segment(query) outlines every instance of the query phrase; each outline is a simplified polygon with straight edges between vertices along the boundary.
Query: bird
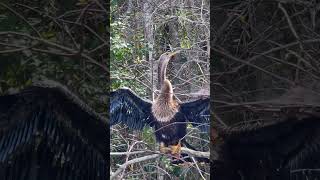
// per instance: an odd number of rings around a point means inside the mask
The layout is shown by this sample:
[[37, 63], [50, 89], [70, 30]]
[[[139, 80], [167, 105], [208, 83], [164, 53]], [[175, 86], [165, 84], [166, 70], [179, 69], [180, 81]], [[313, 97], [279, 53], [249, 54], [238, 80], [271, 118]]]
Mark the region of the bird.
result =
[[211, 170], [213, 178], [222, 180], [237, 179], [250, 179], [294, 180], [315, 179], [320, 177], [320, 172], [316, 170], [320, 167], [320, 117], [316, 115], [312, 115], [301, 118], [293, 117], [289, 117], [262, 125], [247, 125], [240, 127], [229, 127], [225, 128], [217, 127], [211, 130], [216, 132], [212, 136], [212, 150], [216, 156], [211, 159]]
[[[37, 177], [40, 179], [55, 179], [61, 177], [92, 177], [92, 179], [103, 179], [102, 174], [107, 174], [107, 167], [108, 161], [105, 154], [108, 153], [107, 147], [109, 143], [109, 126], [107, 118], [98, 113], [64, 85], [52, 80], [45, 79], [43, 80], [33, 80], [31, 84], [20, 90], [0, 95], [0, 177], [18, 179], [29, 179], [28, 177]], [[25, 162], [35, 162], [30, 164]], [[64, 169], [69, 169], [67, 173]], [[62, 161], [64, 163], [56, 163]], [[95, 162], [99, 162], [98, 166]], [[69, 167], [77, 167], [72, 169]]]
[[209, 112], [209, 97], [203, 97], [196, 100], [185, 102], [178, 102], [174, 95], [172, 84], [166, 77], [166, 70], [169, 61], [174, 58], [179, 51], [167, 52], [162, 54], [159, 59], [158, 70], [158, 81], [161, 86], [159, 94], [154, 101], [147, 100], [140, 97], [128, 88], [121, 88], [115, 91], [111, 92], [110, 109], [110, 126], [120, 123], [125, 124], [130, 128], [137, 130], [141, 130], [146, 126], [153, 127], [155, 136], [160, 145], [160, 153], [171, 153], [174, 157], [179, 157], [181, 150], [181, 141], [187, 146], [189, 145], [185, 140], [187, 124], [190, 123], [204, 132], [209, 132], [208, 124], [210, 119]]

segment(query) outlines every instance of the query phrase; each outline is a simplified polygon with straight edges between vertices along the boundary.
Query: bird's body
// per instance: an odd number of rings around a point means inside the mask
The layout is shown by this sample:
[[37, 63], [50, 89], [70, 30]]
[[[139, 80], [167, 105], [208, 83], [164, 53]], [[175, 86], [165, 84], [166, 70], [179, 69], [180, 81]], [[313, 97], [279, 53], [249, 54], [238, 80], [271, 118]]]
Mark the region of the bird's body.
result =
[[197, 127], [200, 124], [199, 128], [203, 130], [208, 130], [205, 124], [209, 122], [209, 98], [201, 99], [189, 102], [179, 103], [175, 100], [171, 83], [166, 77], [166, 68], [169, 61], [174, 55], [176, 53], [164, 53], [160, 58], [159, 63], [158, 78], [161, 88], [159, 95], [153, 102], [142, 99], [129, 89], [123, 88], [111, 93], [111, 125], [121, 122], [128, 125], [130, 127], [136, 129], [141, 129], [146, 125], [154, 127], [156, 139], [160, 144], [160, 151], [162, 151], [163, 147], [167, 147], [171, 146], [171, 153], [176, 154], [180, 153], [180, 141], [186, 136], [186, 124], [190, 123]]
[[182, 113], [177, 113], [170, 121], [166, 122], [159, 122], [159, 121], [155, 123], [155, 135], [158, 142], [162, 142], [165, 146], [168, 146], [177, 145], [181, 139], [185, 136], [186, 132], [186, 127], [185, 122], [182, 117], [178, 117], [183, 115], [180, 114]]
[[179, 105], [173, 98], [173, 92], [171, 83], [167, 80], [163, 81], [165, 82], [163, 86], [162, 87], [161, 92], [152, 105], [152, 112], [157, 121], [163, 122], [167, 122], [169, 121], [175, 116], [179, 109]]
[[186, 126], [183, 120], [183, 115], [179, 111], [179, 105], [173, 98], [173, 93], [171, 83], [167, 80], [165, 80], [161, 92], [170, 92], [168, 93], [160, 93], [156, 100], [152, 103], [152, 113], [155, 120], [155, 132], [156, 138], [158, 142], [162, 142], [165, 146], [178, 145], [180, 138], [181, 140], [186, 133]]

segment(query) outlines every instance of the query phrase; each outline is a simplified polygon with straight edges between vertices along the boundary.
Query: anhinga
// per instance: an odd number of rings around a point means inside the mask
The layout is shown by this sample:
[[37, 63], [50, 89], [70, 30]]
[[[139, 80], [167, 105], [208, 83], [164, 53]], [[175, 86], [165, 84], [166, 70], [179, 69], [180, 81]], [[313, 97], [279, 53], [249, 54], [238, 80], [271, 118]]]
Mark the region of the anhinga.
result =
[[168, 79], [166, 79], [166, 69], [169, 61], [175, 56], [176, 52], [166, 53], [160, 55], [158, 70], [158, 79], [161, 85], [161, 89], [159, 94], [155, 101], [153, 102], [141, 98], [128, 88], [121, 88], [111, 93], [110, 113], [111, 119], [110, 126], [121, 122], [134, 129], [141, 129], [147, 125], [155, 128], [155, 133], [156, 139], [160, 144], [160, 151], [166, 153], [166, 147], [171, 147], [171, 154], [179, 156], [181, 147], [180, 141], [185, 137], [187, 123], [190, 123], [203, 131], [208, 131], [209, 115], [209, 98], [198, 99], [198, 100], [182, 103], [177, 102], [174, 97], [172, 85]]
[[17, 92], [11, 92], [10, 94], [0, 95], [0, 179], [61, 179], [62, 177], [74, 179], [79, 179], [79, 177], [89, 177], [96, 180], [106, 179], [108, 159], [104, 157], [108, 151], [106, 147], [109, 143], [109, 137], [108, 120], [99, 114], [72, 92], [59, 83], [51, 80], [34, 81], [31, 85]]
[[212, 178], [222, 180], [240, 180], [244, 179], [249, 180], [263, 179], [278, 180], [296, 180], [319, 179], [320, 173], [318, 170], [320, 166], [320, 117], [312, 115], [301, 119], [294, 117], [264, 125], [249, 125], [238, 128], [220, 128], [212, 129], [212, 151], [216, 153], [216, 157], [211, 158], [212, 162], [211, 169]]

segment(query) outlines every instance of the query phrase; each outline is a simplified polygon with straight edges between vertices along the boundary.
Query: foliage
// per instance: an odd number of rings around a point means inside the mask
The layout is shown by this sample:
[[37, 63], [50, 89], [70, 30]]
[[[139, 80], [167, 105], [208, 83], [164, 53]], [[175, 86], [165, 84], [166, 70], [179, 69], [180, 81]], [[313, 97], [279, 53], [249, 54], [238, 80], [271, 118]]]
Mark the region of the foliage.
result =
[[[209, 94], [209, 55], [208, 51], [209, 33], [209, 1], [196, 1], [180, 3], [176, 2], [162, 1], [131, 1], [112, 0], [111, 5], [111, 59], [110, 64], [111, 80], [112, 84], [111, 89], [115, 90], [121, 87], [128, 87], [141, 96], [151, 100], [152, 94], [157, 97], [157, 78], [156, 74], [157, 68], [157, 60], [161, 54], [167, 51], [180, 49], [181, 52], [176, 61], [172, 61], [169, 65], [168, 75], [175, 88], [174, 91], [178, 98], [182, 101], [190, 100], [197, 97], [197, 95]], [[166, 176], [166, 178], [195, 179], [201, 179], [197, 168], [194, 165], [188, 168], [172, 165], [167, 156], [155, 161], [148, 161], [134, 164], [121, 173], [118, 178], [131, 179], [155, 179], [160, 176]], [[145, 150], [148, 151], [158, 151], [158, 146], [155, 140], [153, 128], [145, 127], [142, 132], [133, 131], [121, 125], [117, 125], [112, 128], [111, 146], [110, 148], [112, 152], [121, 152]], [[208, 135], [200, 133], [192, 128], [187, 128], [190, 130], [187, 139], [196, 147], [203, 151], [208, 151]], [[122, 164], [127, 161], [126, 156], [111, 156], [111, 170], [115, 172], [118, 168], [117, 164]], [[199, 165], [202, 170], [205, 177], [209, 176], [208, 169], [208, 165]], [[143, 156], [143, 155], [130, 155], [128, 160]]]

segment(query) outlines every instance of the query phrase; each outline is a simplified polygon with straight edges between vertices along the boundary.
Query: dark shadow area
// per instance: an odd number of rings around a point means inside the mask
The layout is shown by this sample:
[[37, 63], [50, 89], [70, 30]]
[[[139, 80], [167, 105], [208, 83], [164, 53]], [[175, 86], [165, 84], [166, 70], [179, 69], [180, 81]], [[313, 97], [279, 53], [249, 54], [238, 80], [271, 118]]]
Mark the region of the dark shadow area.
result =
[[212, 158], [211, 169], [212, 179], [315, 179], [320, 177], [319, 173], [316, 169], [320, 167], [318, 154], [320, 150], [319, 145], [319, 124], [320, 86], [319, 82], [320, 54], [319, 48], [320, 42], [319, 30], [320, 26], [318, 9], [319, 3], [315, 1], [299, 1], [283, 0], [261, 1], [223, 1], [219, 0], [211, 4], [211, 88], [214, 111], [211, 133], [211, 150]]
[[55, 1], [21, 1], [5, 0], [0, 2], [0, 156], [0, 179], [107, 179], [109, 175], [109, 128], [107, 118], [108, 114], [109, 70], [109, 4], [105, 1]]

